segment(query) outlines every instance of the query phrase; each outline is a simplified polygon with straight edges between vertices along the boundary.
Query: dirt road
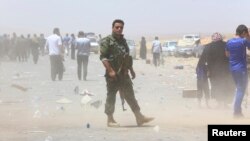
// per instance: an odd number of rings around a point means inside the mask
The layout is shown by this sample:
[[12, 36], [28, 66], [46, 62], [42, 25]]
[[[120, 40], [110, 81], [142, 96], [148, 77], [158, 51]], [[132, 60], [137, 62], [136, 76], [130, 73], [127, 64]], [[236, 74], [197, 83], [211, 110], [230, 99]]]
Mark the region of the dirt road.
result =
[[[210, 109], [206, 108], [204, 103], [202, 108], [198, 107], [197, 99], [191, 98], [182, 98], [182, 89], [195, 89], [196, 85], [195, 66], [197, 62], [197, 58], [179, 58], [169, 57], [165, 58], [165, 65], [156, 68], [151, 64], [146, 64], [144, 60], [134, 60], [134, 66], [137, 76], [133, 82], [135, 93], [143, 114], [155, 117], [154, 121], [142, 127], [137, 127], [135, 119], [127, 104], [127, 111], [122, 111], [121, 101], [118, 95], [117, 100], [114, 118], [121, 124], [121, 128], [110, 128], [106, 127], [106, 116], [104, 113], [104, 107], [106, 91], [104, 76], [104, 68], [98, 58], [98, 55], [91, 54], [89, 64], [87, 81], [78, 81], [76, 74], [76, 61], [66, 57], [65, 65], [66, 69], [63, 80], [52, 82], [50, 78], [50, 66], [48, 56], [40, 57], [37, 66], [30, 61], [25, 63], [2, 61], [0, 67], [0, 141], [78, 141], [86, 140], [101, 141], [105, 140], [110, 141], [146, 141], [207, 141], [207, 124], [246, 124], [250, 123], [250, 113], [249, 109], [243, 108], [246, 119], [236, 120], [232, 118], [232, 107], [225, 109], [220, 109], [216, 108], [216, 102], [212, 100]], [[83, 100], [83, 96], [79, 94], [75, 94], [74, 89], [78, 86], [80, 92], [86, 90], [94, 95], [89, 97], [91, 98]], [[183, 65], [185, 69], [175, 69], [175, 65]], [[93, 102], [96, 102], [94, 107]]]

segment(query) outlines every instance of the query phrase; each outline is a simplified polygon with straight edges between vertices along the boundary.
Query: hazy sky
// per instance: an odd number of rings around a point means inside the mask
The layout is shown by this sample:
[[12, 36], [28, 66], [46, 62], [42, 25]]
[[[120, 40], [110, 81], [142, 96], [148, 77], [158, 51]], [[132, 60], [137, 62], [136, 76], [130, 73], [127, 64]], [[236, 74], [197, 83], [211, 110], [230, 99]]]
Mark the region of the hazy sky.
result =
[[51, 34], [53, 27], [59, 27], [62, 33], [77, 33], [80, 29], [87, 32], [92, 31], [98, 34], [106, 35], [111, 33], [111, 24], [114, 19], [119, 18], [125, 20], [125, 25], [124, 34], [129, 37], [139, 37], [143, 35], [148, 36], [189, 33], [211, 33], [217, 31], [224, 33], [234, 33], [236, 27], [240, 24], [244, 24], [250, 27], [250, 0], [0, 0], [0, 34], [7, 32], [11, 33], [15, 31], [19, 34], [22, 33], [40, 33]]

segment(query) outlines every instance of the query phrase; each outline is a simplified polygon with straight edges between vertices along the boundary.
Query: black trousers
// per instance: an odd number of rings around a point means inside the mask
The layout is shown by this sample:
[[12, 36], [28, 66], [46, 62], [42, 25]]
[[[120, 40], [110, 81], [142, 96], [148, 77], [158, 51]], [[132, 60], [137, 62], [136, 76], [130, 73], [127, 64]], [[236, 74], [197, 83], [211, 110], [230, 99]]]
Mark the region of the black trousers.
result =
[[57, 75], [58, 75], [58, 79], [61, 80], [62, 80], [63, 76], [64, 68], [63, 63], [63, 59], [61, 55], [52, 55], [50, 56], [51, 70], [51, 78], [54, 82], [55, 80]]
[[82, 67], [83, 69], [83, 79], [86, 80], [87, 74], [88, 61], [89, 57], [88, 55], [77, 55], [77, 69], [78, 79], [81, 80], [82, 78]]
[[203, 93], [204, 95], [206, 100], [209, 100], [210, 98], [210, 92], [208, 80], [207, 78], [197, 78], [197, 95], [198, 99], [201, 99], [203, 97]]

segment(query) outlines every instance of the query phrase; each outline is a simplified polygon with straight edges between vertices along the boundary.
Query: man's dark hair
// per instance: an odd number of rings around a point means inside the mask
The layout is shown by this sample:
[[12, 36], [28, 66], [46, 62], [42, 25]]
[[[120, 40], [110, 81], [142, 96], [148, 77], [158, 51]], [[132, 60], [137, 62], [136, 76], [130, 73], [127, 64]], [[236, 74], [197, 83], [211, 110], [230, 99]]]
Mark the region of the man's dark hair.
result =
[[120, 24], [124, 25], [124, 21], [120, 19], [117, 19], [113, 21], [112, 26], [113, 28], [115, 24], [116, 23], [122, 23]]
[[244, 25], [242, 24], [238, 26], [236, 30], [236, 35], [240, 35], [244, 33], [244, 32], [248, 33], [248, 28]]
[[59, 28], [54, 28], [53, 33], [59, 35], [60, 35], [60, 33]]

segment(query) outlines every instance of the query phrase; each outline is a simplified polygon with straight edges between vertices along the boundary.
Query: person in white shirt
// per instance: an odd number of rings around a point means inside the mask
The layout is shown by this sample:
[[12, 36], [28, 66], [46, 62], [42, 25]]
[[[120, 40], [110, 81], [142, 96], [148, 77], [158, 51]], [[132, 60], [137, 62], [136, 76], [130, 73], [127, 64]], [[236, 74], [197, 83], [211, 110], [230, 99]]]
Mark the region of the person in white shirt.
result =
[[63, 60], [63, 53], [62, 38], [61, 39], [59, 28], [54, 28], [53, 33], [53, 34], [48, 37], [47, 36], [45, 47], [49, 52], [51, 67], [51, 77], [52, 81], [55, 81], [57, 74], [59, 80], [62, 80], [63, 76], [64, 69]]
[[152, 44], [152, 48], [153, 58], [153, 62], [155, 66], [156, 67], [160, 65], [160, 53], [162, 52], [162, 48], [161, 43], [158, 39], [157, 35], [155, 38], [155, 39]]

